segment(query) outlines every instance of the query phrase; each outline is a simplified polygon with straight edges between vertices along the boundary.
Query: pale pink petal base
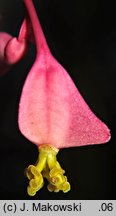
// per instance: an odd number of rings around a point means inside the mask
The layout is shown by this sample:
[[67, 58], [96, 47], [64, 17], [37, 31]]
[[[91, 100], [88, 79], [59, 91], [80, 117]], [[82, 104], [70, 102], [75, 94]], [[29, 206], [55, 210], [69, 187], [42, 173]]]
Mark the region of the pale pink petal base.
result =
[[43, 55], [40, 53], [27, 77], [26, 81], [24, 85], [20, 101], [19, 108], [19, 112], [18, 121], [20, 130], [25, 137], [34, 143], [38, 146], [44, 144], [49, 144], [54, 146], [58, 148], [62, 148], [92, 144], [98, 144], [107, 142], [110, 138], [110, 132], [106, 125], [96, 117], [85, 102], [68, 74], [62, 66], [50, 55]]

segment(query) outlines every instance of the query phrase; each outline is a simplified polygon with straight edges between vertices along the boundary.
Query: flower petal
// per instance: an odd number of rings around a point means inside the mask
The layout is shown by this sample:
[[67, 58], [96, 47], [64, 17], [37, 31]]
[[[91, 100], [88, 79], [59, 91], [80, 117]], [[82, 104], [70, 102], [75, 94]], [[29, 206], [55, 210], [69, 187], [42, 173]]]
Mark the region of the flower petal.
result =
[[110, 132], [106, 125], [97, 118], [90, 109], [80, 94], [78, 90], [70, 77], [63, 67], [56, 61], [53, 57], [44, 55], [40, 55], [28, 75], [25, 83], [23, 89], [20, 101], [19, 110], [19, 117], [18, 121], [21, 132], [30, 140], [34, 143], [38, 145], [47, 143], [59, 148], [84, 145], [91, 144], [95, 144], [104, 143], [108, 141], [110, 137]]

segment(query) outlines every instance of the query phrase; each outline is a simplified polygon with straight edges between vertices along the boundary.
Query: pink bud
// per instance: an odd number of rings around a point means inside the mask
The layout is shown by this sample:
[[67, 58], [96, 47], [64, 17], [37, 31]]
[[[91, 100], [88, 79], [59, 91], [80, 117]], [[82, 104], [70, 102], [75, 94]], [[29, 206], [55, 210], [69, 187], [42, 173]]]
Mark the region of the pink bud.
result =
[[20, 30], [18, 38], [12, 36], [4, 32], [0, 32], [0, 75], [4, 74], [5, 73], [10, 69], [12, 65], [18, 62], [26, 53], [28, 49], [28, 42], [30, 41], [34, 42], [32, 28], [31, 30], [29, 18], [28, 19], [27, 15], [23, 22]]
[[54, 58], [50, 52], [48, 47], [42, 30], [32, 2], [33, 1], [24, 0], [25, 5], [27, 9], [31, 22], [35, 39], [37, 50], [37, 55], [34, 63], [26, 79], [22, 92], [19, 107], [19, 112], [18, 121], [20, 130], [25, 137], [34, 143], [38, 146], [44, 144], [49, 144], [58, 148], [62, 148], [75, 146], [79, 146], [91, 144], [98, 144], [107, 142], [110, 138], [110, 132], [106, 125], [94, 115], [80, 94], [78, 90], [70, 77], [66, 71]]
[[4, 74], [5, 73], [6, 73], [9, 68], [9, 64], [8, 66], [5, 60], [6, 59], [5, 54], [5, 49], [8, 43], [12, 38], [12, 36], [6, 33], [2, 32], [0, 32], [0, 75]]
[[16, 38], [12, 38], [8, 43], [6, 47], [5, 53], [5, 57], [7, 64], [14, 64], [18, 62], [25, 54], [27, 50], [27, 43], [25, 39], [21, 41], [20, 41]]

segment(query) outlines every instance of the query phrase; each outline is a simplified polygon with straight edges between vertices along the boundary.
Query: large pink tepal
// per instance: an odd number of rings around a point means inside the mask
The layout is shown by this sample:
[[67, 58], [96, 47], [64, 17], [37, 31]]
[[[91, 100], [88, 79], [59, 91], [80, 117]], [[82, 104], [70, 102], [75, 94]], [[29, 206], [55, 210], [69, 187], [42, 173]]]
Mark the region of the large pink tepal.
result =
[[106, 125], [97, 118], [93, 113], [85, 102], [81, 95], [66, 71], [54, 58], [51, 54], [48, 47], [39, 22], [36, 15], [31, 1], [25, 1], [32, 25], [34, 35], [37, 48], [37, 56], [35, 62], [30, 71], [25, 82], [21, 96], [19, 108], [19, 116], [18, 120], [20, 129], [23, 135], [34, 143], [38, 146], [44, 144], [49, 144], [58, 148], [61, 148], [77, 146], [92, 144], [98, 144], [107, 142], [110, 138], [110, 134], [109, 130]]
[[92, 112], [83, 99], [76, 87], [67, 73], [52, 57], [44, 54], [39, 56], [30, 72], [29, 73], [23, 88], [22, 94], [20, 102], [19, 113], [19, 126], [22, 133], [30, 140], [37, 145], [44, 144], [48, 143], [59, 148], [84, 145], [91, 144], [95, 144], [104, 143], [108, 141], [110, 136], [109, 131], [106, 125], [97, 118]]

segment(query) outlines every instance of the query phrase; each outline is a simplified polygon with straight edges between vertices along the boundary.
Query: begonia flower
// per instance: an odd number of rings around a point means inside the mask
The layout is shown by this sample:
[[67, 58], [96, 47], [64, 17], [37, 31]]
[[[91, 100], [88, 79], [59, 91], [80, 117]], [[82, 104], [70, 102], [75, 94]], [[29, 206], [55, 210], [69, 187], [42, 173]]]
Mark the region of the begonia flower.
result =
[[21, 133], [29, 140], [37, 146], [39, 153], [37, 161], [34, 165], [30, 165], [26, 170], [26, 174], [29, 180], [29, 186], [27, 187], [27, 191], [30, 196], [34, 196], [38, 190], [42, 188], [44, 184], [44, 178], [47, 178], [48, 182], [48, 190], [51, 191], [57, 192], [61, 190], [64, 192], [68, 192], [71, 188], [64, 171], [57, 160], [57, 154], [60, 149], [64, 148], [104, 143], [109, 141], [110, 137], [110, 132], [107, 126], [102, 121], [98, 119], [85, 102], [72, 80], [66, 71], [57, 61], [50, 52], [32, 1], [33, 0], [23, 0], [32, 26], [37, 52], [35, 61], [31, 69], [28, 74], [23, 87], [19, 105], [18, 122]]
[[37, 162], [33, 165], [29, 165], [25, 173], [29, 180], [29, 184], [27, 188], [27, 191], [30, 196], [34, 196], [38, 190], [42, 188], [44, 184], [44, 177], [49, 181], [48, 190], [56, 192], [63, 191], [64, 193], [69, 191], [71, 187], [64, 171], [57, 160], [57, 155], [60, 149], [65, 148], [105, 143], [108, 142], [110, 138], [110, 131], [106, 125], [94, 114], [85, 101], [67, 72], [53, 56], [48, 46], [32, 1], [33, 0], [23, 0], [25, 6], [26, 12], [25, 18], [21, 26], [19, 34], [17, 38], [14, 38], [10, 35], [4, 32], [0, 32], [0, 73], [4, 73], [8, 71], [11, 66], [19, 61], [25, 55], [28, 50], [28, 42], [33, 42], [36, 46], [36, 57], [33, 65], [28, 74], [23, 87], [19, 104], [18, 117], [18, 123], [21, 133], [30, 141], [37, 146], [39, 152]]

